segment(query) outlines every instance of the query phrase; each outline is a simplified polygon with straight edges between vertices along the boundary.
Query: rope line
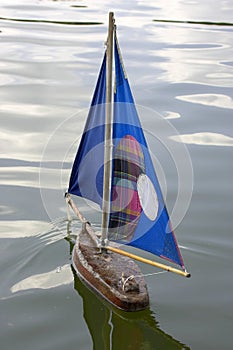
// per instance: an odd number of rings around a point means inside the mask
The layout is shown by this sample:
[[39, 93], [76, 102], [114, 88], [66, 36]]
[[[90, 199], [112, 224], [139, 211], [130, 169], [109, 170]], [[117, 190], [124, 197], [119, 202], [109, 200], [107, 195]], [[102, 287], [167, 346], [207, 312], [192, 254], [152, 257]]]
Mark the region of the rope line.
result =
[[157, 272], [145, 274], [136, 275], [135, 277], [135, 275], [131, 275], [127, 277], [124, 281], [122, 285], [123, 285], [123, 291], [125, 288], [125, 286], [128, 281], [132, 279], [143, 277], [146, 277], [155, 275], [162, 274], [167, 272], [169, 271], [161, 271]]

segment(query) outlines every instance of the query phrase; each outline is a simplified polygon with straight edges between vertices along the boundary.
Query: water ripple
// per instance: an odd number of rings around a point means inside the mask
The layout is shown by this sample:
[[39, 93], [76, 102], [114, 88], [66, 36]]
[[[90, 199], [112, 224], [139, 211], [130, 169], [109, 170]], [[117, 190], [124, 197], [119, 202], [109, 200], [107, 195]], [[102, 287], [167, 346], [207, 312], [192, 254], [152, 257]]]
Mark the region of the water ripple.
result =
[[57, 269], [48, 272], [32, 275], [18, 282], [11, 287], [11, 292], [14, 293], [21, 291], [23, 291], [33, 289], [48, 289], [57, 287], [62, 285], [71, 283], [73, 280], [73, 275], [70, 268], [70, 264], [65, 264], [65, 265], [61, 267], [59, 272], [59, 274]]
[[190, 24], [202, 25], [213, 26], [233, 26], [233, 23], [229, 22], [221, 22], [203, 21], [185, 20], [177, 20], [155, 19], [152, 21], [156, 22], [167, 23]]
[[180, 100], [187, 101], [191, 103], [196, 103], [207, 106], [212, 106], [220, 108], [224, 108], [233, 109], [233, 99], [229, 96], [221, 94], [210, 94], [204, 93], [206, 94], [201, 94], [177, 96], [176, 98]]
[[30, 23], [46, 23], [53, 24], [66, 25], [70, 25], [74, 26], [79, 25], [77, 26], [89, 25], [87, 26], [94, 25], [101, 25], [104, 23], [102, 22], [94, 22], [86, 21], [88, 22], [76, 21], [62, 21], [54, 20], [36, 19], [30, 19], [14, 18], [0, 17], [0, 20], [9, 21], [19, 22]]
[[207, 132], [203, 132], [201, 133], [197, 133], [189, 134], [179, 135], [179, 137], [175, 136], [171, 136], [171, 139], [176, 140], [174, 141], [181, 142], [187, 144], [201, 145], [204, 146], [218, 146], [229, 147], [233, 147], [233, 138], [222, 134]]

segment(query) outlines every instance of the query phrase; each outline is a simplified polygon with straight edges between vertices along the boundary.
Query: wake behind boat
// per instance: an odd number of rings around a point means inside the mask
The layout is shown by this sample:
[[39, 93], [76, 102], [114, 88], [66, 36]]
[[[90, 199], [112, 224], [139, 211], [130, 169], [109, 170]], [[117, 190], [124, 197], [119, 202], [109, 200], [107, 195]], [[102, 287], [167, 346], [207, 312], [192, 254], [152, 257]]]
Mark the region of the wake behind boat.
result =
[[[186, 270], [170, 221], [159, 184], [140, 123], [124, 67], [116, 34], [113, 13], [109, 13], [109, 28], [106, 49], [88, 116], [80, 144], [76, 155], [71, 174], [68, 191], [66, 195], [67, 201], [83, 224], [82, 229], [77, 239], [73, 252], [73, 266], [81, 278], [95, 291], [117, 307], [127, 311], [134, 311], [146, 308], [149, 304], [149, 297], [145, 281], [141, 272], [134, 260], [138, 260], [187, 277], [191, 276]], [[90, 224], [82, 215], [72, 199], [71, 194], [91, 200], [100, 206], [102, 213], [102, 225], [100, 233], [94, 232]], [[135, 247], [154, 254], [179, 265], [179, 269], [146, 259], [119, 249], [116, 243]], [[114, 100], [112, 103], [113, 86], [112, 82], [113, 48], [114, 46], [115, 70]]]

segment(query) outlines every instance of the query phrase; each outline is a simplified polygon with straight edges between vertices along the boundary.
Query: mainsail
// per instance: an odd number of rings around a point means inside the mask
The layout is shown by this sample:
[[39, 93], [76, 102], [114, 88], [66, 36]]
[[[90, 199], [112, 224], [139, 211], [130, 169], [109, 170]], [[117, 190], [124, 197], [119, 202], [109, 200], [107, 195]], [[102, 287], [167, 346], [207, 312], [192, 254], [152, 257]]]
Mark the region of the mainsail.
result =
[[[113, 149], [112, 156], [111, 209], [109, 215], [109, 234], [108, 239], [116, 241], [139, 248], [176, 263], [184, 269], [184, 264], [171, 225], [160, 187], [149, 152], [146, 140], [140, 123], [127, 77], [124, 69], [117, 39], [115, 33], [115, 83], [112, 134]], [[102, 207], [103, 187], [104, 149], [106, 80], [106, 54], [105, 54], [85, 128], [72, 170], [68, 192], [91, 200], [97, 203]]]
[[103, 187], [103, 175], [104, 153], [105, 118], [106, 81], [106, 53], [105, 53], [98, 78], [85, 127], [73, 165], [69, 183], [68, 193], [88, 199], [98, 204], [102, 207]]

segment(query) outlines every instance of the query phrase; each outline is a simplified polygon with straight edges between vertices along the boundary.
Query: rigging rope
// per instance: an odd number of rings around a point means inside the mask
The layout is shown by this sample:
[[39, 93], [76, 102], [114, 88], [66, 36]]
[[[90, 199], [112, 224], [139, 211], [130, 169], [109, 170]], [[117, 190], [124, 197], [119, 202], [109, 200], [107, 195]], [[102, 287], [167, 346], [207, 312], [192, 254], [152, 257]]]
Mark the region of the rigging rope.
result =
[[133, 275], [128, 276], [126, 279], [125, 278], [123, 282], [122, 280], [122, 286], [123, 290], [125, 290], [125, 286], [127, 282], [131, 280], [136, 278], [145, 277], [161, 274], [168, 272], [169, 271], [158, 271], [160, 272], [149, 273], [147, 274]]

